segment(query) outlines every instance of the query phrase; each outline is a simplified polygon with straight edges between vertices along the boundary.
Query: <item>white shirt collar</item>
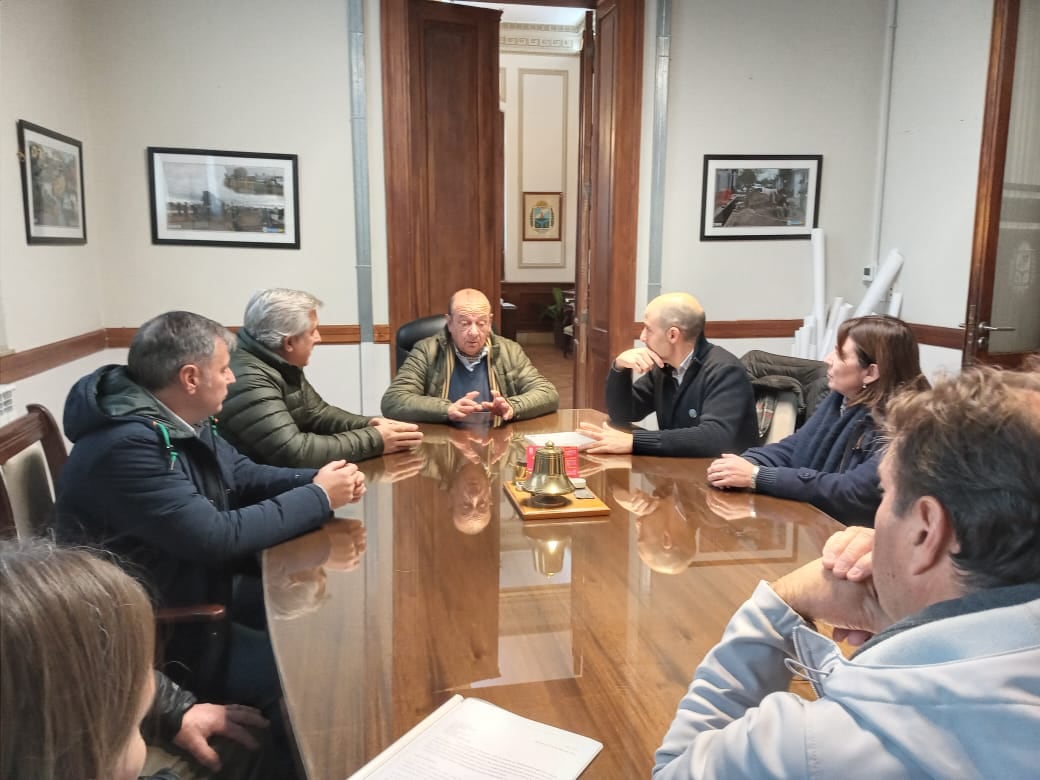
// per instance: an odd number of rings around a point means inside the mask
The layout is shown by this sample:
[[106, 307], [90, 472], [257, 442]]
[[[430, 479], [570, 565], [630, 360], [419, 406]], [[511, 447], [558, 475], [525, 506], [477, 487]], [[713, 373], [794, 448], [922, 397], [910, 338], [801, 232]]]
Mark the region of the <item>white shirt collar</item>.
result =
[[696, 346], [694, 346], [687, 355], [675, 369], [673, 375], [673, 377], [677, 384], [681, 384], [685, 374], [691, 363], [696, 350]]
[[488, 351], [488, 346], [486, 342], [478, 356], [467, 356], [458, 349], [453, 340], [452, 345], [456, 356], [464, 367], [472, 373], [480, 364], [486, 356]]

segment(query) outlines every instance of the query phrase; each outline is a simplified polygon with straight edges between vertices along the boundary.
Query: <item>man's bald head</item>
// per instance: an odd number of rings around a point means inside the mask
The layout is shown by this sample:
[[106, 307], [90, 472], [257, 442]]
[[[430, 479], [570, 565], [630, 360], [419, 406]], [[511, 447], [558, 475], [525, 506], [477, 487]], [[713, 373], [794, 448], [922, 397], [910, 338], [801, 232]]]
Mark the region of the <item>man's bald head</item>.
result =
[[703, 332], [705, 323], [705, 312], [698, 300], [692, 295], [682, 292], [673, 292], [658, 296], [647, 305], [646, 320], [652, 320], [662, 331], [675, 326], [680, 332], [686, 342], [695, 343]]

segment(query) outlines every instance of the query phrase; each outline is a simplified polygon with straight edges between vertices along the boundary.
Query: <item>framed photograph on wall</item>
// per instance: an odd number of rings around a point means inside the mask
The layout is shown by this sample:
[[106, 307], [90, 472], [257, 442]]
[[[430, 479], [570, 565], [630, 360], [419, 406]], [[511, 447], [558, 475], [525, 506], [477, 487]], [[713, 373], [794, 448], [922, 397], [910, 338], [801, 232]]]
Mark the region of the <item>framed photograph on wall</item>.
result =
[[704, 155], [704, 164], [701, 221], [701, 240], [755, 240], [808, 239], [812, 228], [817, 226], [818, 218], [822, 155]]
[[152, 243], [298, 249], [300, 245], [298, 202], [298, 160], [297, 155], [148, 147]]
[[561, 241], [562, 231], [562, 193], [524, 192], [522, 200], [523, 206], [523, 241]]
[[19, 154], [21, 165], [22, 191], [27, 243], [32, 244], [86, 244], [85, 204], [83, 182], [82, 144], [77, 140], [24, 120], [19, 120], [17, 124]]

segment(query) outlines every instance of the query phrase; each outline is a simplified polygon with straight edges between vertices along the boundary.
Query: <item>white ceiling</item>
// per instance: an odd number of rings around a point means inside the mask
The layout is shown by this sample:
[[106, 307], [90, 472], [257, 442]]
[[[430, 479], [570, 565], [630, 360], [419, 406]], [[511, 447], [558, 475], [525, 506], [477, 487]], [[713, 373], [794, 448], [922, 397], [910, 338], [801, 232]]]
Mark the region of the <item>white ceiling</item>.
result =
[[[468, 0], [461, 0], [458, 4], [468, 5], [500, 10], [503, 12], [501, 21], [511, 23], [543, 24], [573, 26], [580, 24], [584, 20], [585, 10], [580, 8], [557, 8], [540, 6], [518, 5], [504, 3], [472, 2]], [[457, 0], [443, 0], [447, 2], [454, 2]]]

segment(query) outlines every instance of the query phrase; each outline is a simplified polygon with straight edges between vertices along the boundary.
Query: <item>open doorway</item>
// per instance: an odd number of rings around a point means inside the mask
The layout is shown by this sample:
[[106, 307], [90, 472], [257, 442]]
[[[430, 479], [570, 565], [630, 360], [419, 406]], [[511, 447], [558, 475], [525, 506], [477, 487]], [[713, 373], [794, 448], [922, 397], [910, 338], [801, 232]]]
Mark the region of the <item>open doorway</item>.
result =
[[[381, 8], [384, 114], [384, 144], [386, 165], [388, 270], [391, 340], [399, 324], [442, 310], [448, 291], [463, 286], [480, 287], [491, 297], [498, 322], [506, 238], [504, 129], [500, 107], [499, 20], [502, 9], [524, 3], [494, 3], [491, 8], [422, 0], [382, 0]], [[635, 279], [644, 15], [644, 0], [560, 0], [559, 8], [594, 11], [597, 37], [594, 46], [583, 44], [581, 83], [595, 86], [580, 90], [578, 183], [569, 200], [564, 189], [557, 193], [565, 221], [567, 200], [575, 205], [575, 269], [563, 272], [574, 281], [574, 407], [603, 408], [602, 387], [613, 356], [631, 344]], [[545, 216], [554, 199], [546, 197], [532, 202], [539, 222], [530, 227], [550, 231], [555, 227]], [[510, 211], [514, 242], [522, 223], [516, 205]], [[546, 249], [530, 249], [524, 265], [545, 257]], [[529, 80], [534, 91], [552, 86], [535, 75]]]
[[499, 97], [503, 120], [503, 237], [500, 333], [521, 343], [537, 368], [561, 391], [561, 408], [573, 408], [574, 339], [574, 312], [578, 253], [580, 100], [582, 92], [581, 60], [587, 10], [579, 8], [462, 1], [457, 3], [501, 10], [499, 45]]

